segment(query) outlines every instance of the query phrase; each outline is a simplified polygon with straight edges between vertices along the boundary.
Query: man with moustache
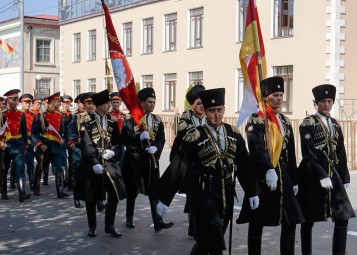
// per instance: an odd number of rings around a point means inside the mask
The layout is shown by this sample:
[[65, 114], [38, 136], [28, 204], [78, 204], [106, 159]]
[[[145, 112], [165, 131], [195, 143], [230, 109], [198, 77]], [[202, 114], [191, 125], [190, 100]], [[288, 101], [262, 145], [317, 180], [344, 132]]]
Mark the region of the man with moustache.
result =
[[105, 220], [105, 232], [116, 238], [121, 237], [120, 233], [116, 231], [114, 224], [118, 201], [126, 198], [126, 192], [120, 169], [116, 159], [120, 152], [120, 145], [118, 141], [119, 132], [117, 126], [117, 120], [112, 116], [108, 114], [110, 107], [110, 99], [108, 89], [90, 96], [97, 109], [92, 113], [88, 113], [81, 118], [80, 129], [80, 145], [82, 158], [80, 168], [81, 180], [81, 191], [80, 196], [82, 200], [86, 201], [86, 209], [89, 228], [88, 237], [96, 237], [96, 202], [105, 199], [105, 193], [107, 193], [108, 201], [106, 205]]
[[250, 200], [252, 209], [256, 209], [259, 203], [255, 190], [255, 183], [254, 176], [251, 176], [249, 155], [243, 138], [236, 127], [227, 124], [222, 121], [225, 110], [225, 88], [202, 90], [199, 95], [204, 107], [207, 120], [205, 124], [188, 130], [182, 142], [180, 150], [158, 182], [156, 191], [159, 202], [157, 206], [158, 213], [162, 216], [166, 214], [167, 209], [186, 175], [192, 170], [193, 174], [192, 201], [192, 212], [195, 216], [196, 242], [191, 251], [190, 255], [222, 255], [223, 250], [226, 250], [224, 235], [230, 220], [232, 220], [235, 192], [235, 178], [238, 177], [240, 183]]

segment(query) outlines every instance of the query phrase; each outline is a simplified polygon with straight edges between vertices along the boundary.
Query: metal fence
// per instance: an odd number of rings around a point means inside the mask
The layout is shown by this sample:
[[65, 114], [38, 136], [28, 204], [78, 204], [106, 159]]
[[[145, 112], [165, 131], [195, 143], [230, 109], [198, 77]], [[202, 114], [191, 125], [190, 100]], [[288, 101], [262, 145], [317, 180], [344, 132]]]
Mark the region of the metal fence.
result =
[[[344, 135], [344, 139], [347, 157], [348, 165], [351, 170], [357, 170], [357, 121], [345, 120], [339, 121]], [[165, 133], [166, 143], [171, 147], [177, 132], [177, 128], [178, 122], [180, 115], [160, 115], [164, 124], [165, 129]], [[297, 119], [291, 120], [294, 133], [295, 142], [296, 150], [296, 156], [299, 163], [302, 157], [301, 156], [299, 126], [303, 120]], [[223, 121], [228, 124], [232, 125], [236, 125], [237, 121], [237, 117], [224, 117]], [[238, 128], [245, 139], [246, 138], [246, 134], [244, 129], [245, 123]]]

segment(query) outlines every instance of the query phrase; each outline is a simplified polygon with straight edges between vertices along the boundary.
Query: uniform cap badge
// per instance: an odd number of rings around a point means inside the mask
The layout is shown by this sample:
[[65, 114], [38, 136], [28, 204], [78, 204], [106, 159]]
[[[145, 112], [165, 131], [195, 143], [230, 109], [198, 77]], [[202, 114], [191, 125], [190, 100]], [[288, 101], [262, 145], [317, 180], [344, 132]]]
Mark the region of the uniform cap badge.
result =
[[247, 130], [250, 132], [253, 131], [253, 126], [249, 126]]
[[277, 85], [277, 88], [280, 89], [280, 85]]
[[325, 94], [328, 94], [328, 91], [325, 91]]
[[311, 137], [311, 135], [309, 134], [305, 134], [305, 139], [310, 139]]
[[215, 99], [212, 99], [211, 102], [213, 105], [215, 103]]

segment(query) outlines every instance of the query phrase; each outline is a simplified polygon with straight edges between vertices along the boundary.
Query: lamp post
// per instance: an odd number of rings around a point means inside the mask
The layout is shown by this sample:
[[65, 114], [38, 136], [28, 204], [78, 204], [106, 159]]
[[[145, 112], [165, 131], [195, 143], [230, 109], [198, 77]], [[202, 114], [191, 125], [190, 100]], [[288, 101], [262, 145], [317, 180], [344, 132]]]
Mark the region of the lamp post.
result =
[[38, 90], [37, 89], [37, 82], [39, 82], [42, 78], [43, 77], [39, 74], [38, 74], [35, 76], [36, 82], [34, 91], [36, 92], [34, 96], [34, 97], [38, 97], [37, 94]]

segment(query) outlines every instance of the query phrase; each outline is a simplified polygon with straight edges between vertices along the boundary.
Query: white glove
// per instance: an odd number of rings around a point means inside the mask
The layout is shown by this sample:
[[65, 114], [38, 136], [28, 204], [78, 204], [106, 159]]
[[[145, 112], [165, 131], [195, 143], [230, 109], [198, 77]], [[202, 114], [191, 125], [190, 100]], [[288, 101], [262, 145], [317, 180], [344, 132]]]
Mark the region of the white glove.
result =
[[107, 160], [111, 159], [115, 154], [114, 151], [110, 150], [106, 149], [108, 150], [105, 150], [105, 154], [103, 156], [104, 159]]
[[346, 183], [345, 182], [344, 187], [346, 190], [349, 188], [350, 184], [351, 183]]
[[266, 174], [265, 179], [266, 177], [266, 183], [267, 185], [270, 189], [272, 191], [276, 190], [277, 186], [278, 177], [275, 171], [275, 169], [271, 169], [267, 171]]
[[148, 131], [143, 131], [140, 135], [140, 140], [143, 140], [150, 139], [150, 136]]
[[250, 207], [252, 210], [256, 210], [254, 209], [258, 208], [259, 204], [259, 197], [257, 196], [253, 196], [255, 197], [250, 197], [249, 199]]
[[298, 191], [299, 190], [298, 185], [294, 185], [296, 186], [293, 186], [293, 190], [295, 197], [297, 195]]
[[168, 207], [160, 201], [159, 201], [157, 205], [157, 212], [160, 217], [164, 217], [167, 213], [168, 211]]
[[101, 175], [99, 174], [103, 174], [103, 170], [104, 170], [102, 165], [101, 164], [97, 164], [93, 166], [93, 170], [96, 174]]
[[148, 153], [153, 154], [157, 152], [157, 147], [155, 146], [151, 146], [146, 149], [148, 152]]
[[330, 178], [331, 177], [327, 177], [325, 178], [320, 180], [321, 186], [326, 189], [332, 189], [333, 187], [332, 182]]

